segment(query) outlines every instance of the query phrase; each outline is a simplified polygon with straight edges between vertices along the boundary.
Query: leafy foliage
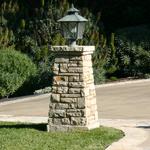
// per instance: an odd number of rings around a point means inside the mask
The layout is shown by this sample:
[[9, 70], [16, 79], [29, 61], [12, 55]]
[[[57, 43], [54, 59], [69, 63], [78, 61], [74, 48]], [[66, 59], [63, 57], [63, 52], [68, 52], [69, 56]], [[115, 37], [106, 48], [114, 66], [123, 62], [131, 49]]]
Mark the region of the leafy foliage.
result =
[[117, 39], [116, 42], [117, 53], [118, 63], [118, 71], [121, 76], [125, 75], [126, 76], [141, 76], [141, 77], [150, 72], [150, 51], [143, 48], [142, 44], [136, 45], [133, 43], [129, 43], [131, 42], [121, 39]]
[[[49, 66], [52, 62], [52, 57], [48, 49], [49, 45], [63, 45], [67, 42], [65, 40], [60, 33], [60, 27], [58, 23], [56, 21], [60, 18], [65, 14], [69, 7], [69, 4], [67, 0], [58, 1], [58, 0], [52, 1], [54, 0], [49, 0], [47, 1], [41, 0], [38, 7], [33, 7], [32, 9], [32, 13], [29, 17], [28, 13], [29, 13], [31, 8], [27, 7], [26, 9], [28, 17], [29, 18], [21, 17], [20, 16], [20, 20], [18, 23], [18, 30], [14, 30], [15, 34], [15, 45], [16, 49], [25, 53], [28, 54], [37, 65], [40, 73], [41, 68], [41, 64], [46, 67], [43, 68], [48, 68], [50, 69], [44, 71], [39, 77], [39, 78], [43, 79], [43, 75], [45, 76], [46, 82], [50, 84], [51, 76], [51, 71]], [[104, 49], [105, 45], [106, 47], [106, 37], [103, 32], [103, 29], [98, 27], [103, 25], [100, 25], [101, 13], [97, 13], [97, 17], [92, 14], [87, 8], [83, 8], [80, 13], [90, 20], [87, 24], [84, 36], [84, 40], [82, 40], [78, 41], [78, 44], [91, 45], [95, 45], [96, 47], [96, 52], [98, 55], [98, 51], [102, 51], [104, 50], [100, 50], [102, 45]], [[96, 60], [96, 55], [95, 53], [93, 57], [94, 63], [94, 69], [96, 74], [100, 74], [98, 78], [100, 83], [104, 78], [104, 68], [103, 70], [104, 64], [105, 54], [99, 53], [103, 55], [102, 58], [99, 54], [100, 59], [101, 60]], [[23, 13], [23, 9], [22, 5], [18, 2], [18, 6], [20, 9], [21, 15], [24, 16]], [[10, 3], [6, 3], [7, 6]], [[97, 62], [99, 61], [99, 63], [95, 63]], [[17, 9], [16, 12], [17, 14]]]
[[116, 48], [114, 44], [116, 43], [114, 43], [115, 39], [115, 34], [113, 33], [112, 32], [109, 46], [110, 48], [108, 50], [108, 58], [107, 56], [108, 61], [105, 66], [107, 74], [108, 75], [112, 74], [117, 70], [117, 66], [116, 68], [118, 60], [116, 56]]
[[0, 50], [1, 51], [0, 56], [0, 97], [8, 96], [13, 94], [18, 88], [22, 86], [24, 82], [28, 80], [32, 77], [36, 75], [37, 70], [35, 65], [32, 62], [25, 54], [21, 54], [21, 53], [9, 48], [9, 49], [4, 48]]
[[13, 44], [15, 40], [15, 38], [12, 30], [8, 30], [7, 26], [6, 28], [4, 28], [0, 27], [0, 48], [5, 47], [13, 46]]
[[[80, 8], [82, 15], [88, 18], [89, 22], [87, 23], [83, 40], [78, 41], [78, 45], [95, 45], [96, 49], [93, 55], [93, 63], [95, 83], [100, 83], [105, 81], [105, 77], [108, 78], [130, 76], [144, 76], [149, 77], [150, 70], [149, 69], [149, 58], [150, 44], [149, 40], [150, 34], [149, 25], [136, 26], [139, 24], [149, 23], [149, 11], [148, 7], [150, 3], [146, 0], [145, 3], [139, 0], [135, 1], [123, 0], [119, 1], [101, 0], [97, 1], [81, 0], [83, 1], [75, 0], [40, 0], [38, 1], [34, 0], [30, 1], [22, 0], [23, 1], [15, 0], [1, 0], [0, 7], [0, 48], [4, 48], [11, 47], [28, 55], [37, 66], [38, 74], [29, 87], [29, 82], [31, 81], [26, 82], [17, 90], [16, 95], [33, 93], [32, 92], [36, 89], [44, 88], [50, 86], [52, 77], [51, 65], [52, 65], [54, 56], [49, 52], [49, 46], [54, 45], [63, 45], [68, 42], [62, 37], [60, 25], [56, 21], [64, 16], [70, 5], [73, 2], [77, 8]], [[118, 28], [129, 26], [135, 25], [134, 27], [118, 30]]]

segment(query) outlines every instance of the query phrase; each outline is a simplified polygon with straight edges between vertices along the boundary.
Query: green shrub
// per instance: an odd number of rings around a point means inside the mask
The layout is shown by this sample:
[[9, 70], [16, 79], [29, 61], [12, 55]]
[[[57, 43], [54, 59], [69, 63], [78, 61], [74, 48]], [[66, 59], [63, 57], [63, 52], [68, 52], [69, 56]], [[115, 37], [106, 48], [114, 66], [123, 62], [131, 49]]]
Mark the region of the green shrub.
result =
[[132, 42], [132, 43], [127, 40], [121, 39], [122, 38], [117, 38], [116, 41], [116, 45], [117, 53], [116, 55], [118, 59], [118, 64], [117, 69], [118, 67], [118, 71], [122, 77], [123, 75], [128, 76], [132, 76], [137, 77], [135, 76], [141, 77], [145, 75], [143, 74], [149, 74], [150, 72], [150, 53], [149, 49], [145, 49], [141, 44], [137, 45], [136, 44]]
[[144, 77], [146, 79], [150, 79], [150, 74], [145, 74]]
[[95, 52], [94, 50], [92, 61], [93, 61], [93, 66], [94, 80], [95, 84], [99, 84], [105, 82], [105, 76], [106, 70], [105, 72], [104, 65], [106, 64], [107, 60], [107, 46], [106, 48], [98, 47], [100, 48], [96, 48]]
[[113, 33], [111, 33], [111, 36], [110, 43], [108, 44], [110, 48], [108, 48], [108, 57], [107, 58], [108, 60], [105, 66], [106, 71], [106, 75], [109, 76], [114, 73], [117, 69], [118, 58], [116, 56], [116, 48], [114, 44], [116, 43], [114, 43], [115, 41], [115, 34]]
[[32, 77], [36, 75], [37, 70], [36, 67], [28, 56], [26, 56], [26, 55], [14, 50], [15, 49], [12, 49], [4, 48], [0, 50], [0, 97], [3, 97], [11, 95], [19, 88], [28, 80]]
[[105, 71], [103, 67], [99, 68], [100, 69], [93, 68], [94, 79], [94, 83], [97, 85], [105, 82]]

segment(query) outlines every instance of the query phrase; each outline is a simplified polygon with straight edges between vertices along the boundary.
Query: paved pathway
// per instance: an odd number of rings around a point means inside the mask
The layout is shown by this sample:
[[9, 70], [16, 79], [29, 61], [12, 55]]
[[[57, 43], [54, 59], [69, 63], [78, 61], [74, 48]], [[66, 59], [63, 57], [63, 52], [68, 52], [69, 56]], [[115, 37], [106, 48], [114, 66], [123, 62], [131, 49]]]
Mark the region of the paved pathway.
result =
[[150, 150], [149, 139], [150, 132], [147, 132], [147, 130], [143, 130], [143, 126], [144, 128], [148, 127], [147, 125], [147, 121], [150, 121], [150, 120], [139, 120], [133, 119], [135, 120], [119, 119], [101, 119], [100, 121], [102, 125], [110, 127], [114, 127], [120, 129], [125, 132], [125, 137], [120, 140], [119, 141], [114, 143], [105, 150]]
[[[143, 126], [140, 126], [140, 128], [134, 128], [137, 132], [137, 136], [141, 134], [141, 135], [145, 134], [140, 131], [147, 132], [145, 137], [148, 138], [143, 140], [143, 136], [141, 136], [141, 142], [144, 142], [142, 143], [138, 143], [140, 148], [141, 147], [145, 150], [150, 150], [150, 95], [150, 80], [145, 80], [147, 81], [141, 81], [129, 83], [121, 83], [113, 85], [105, 85], [99, 86], [96, 90], [97, 96], [97, 100], [99, 116], [101, 118], [107, 119], [108, 120], [105, 122], [103, 122], [103, 125], [107, 125], [107, 122], [108, 121], [110, 124], [109, 119], [113, 119], [111, 123], [117, 119], [125, 119], [125, 124], [128, 123], [130, 124], [130, 119], [136, 119], [136, 121], [134, 122], [143, 123]], [[18, 101], [0, 103], [0, 120], [8, 120], [12, 119], [17, 120], [22, 119], [22, 121], [26, 120], [30, 121], [32, 120], [31, 116], [34, 116], [35, 120], [34, 121], [38, 121], [37, 117], [40, 117], [40, 121], [43, 119], [47, 120], [48, 113], [49, 95], [43, 95], [45, 96], [32, 97], [28, 100], [25, 98], [17, 100]], [[134, 135], [129, 132], [128, 134], [128, 132], [124, 130], [127, 134], [128, 135]], [[124, 126], [125, 125], [121, 124], [120, 128]], [[127, 131], [133, 131], [128, 128], [129, 130]], [[115, 126], [117, 127], [115, 123], [114, 128]], [[127, 129], [127, 125], [126, 128], [124, 129]], [[132, 150], [134, 150], [133, 147]], [[115, 149], [118, 150], [120, 149]]]

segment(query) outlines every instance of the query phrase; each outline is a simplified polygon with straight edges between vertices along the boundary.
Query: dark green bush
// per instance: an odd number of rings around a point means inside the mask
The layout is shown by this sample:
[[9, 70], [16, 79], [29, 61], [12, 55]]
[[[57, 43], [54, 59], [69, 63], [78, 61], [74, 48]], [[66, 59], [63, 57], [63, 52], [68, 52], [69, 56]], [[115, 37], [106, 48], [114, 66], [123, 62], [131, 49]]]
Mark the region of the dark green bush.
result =
[[2, 48], [4, 49], [0, 49], [0, 97], [4, 97], [7, 96], [7, 97], [11, 95], [19, 88], [28, 80], [32, 77], [36, 75], [37, 69], [35, 65], [28, 56], [19, 52], [14, 50], [15, 49], [9, 48], [10, 49]]
[[145, 73], [146, 74], [149, 74], [150, 72], [150, 53], [149, 49], [145, 49], [139, 42], [139, 45], [136, 45], [136, 44], [132, 42], [132, 43], [126, 40], [122, 39], [116, 39], [116, 45], [117, 53], [116, 55], [118, 59], [118, 63], [117, 65], [118, 71], [121, 76], [132, 76], [143, 77]]
[[53, 57], [55, 56], [51, 55], [49, 57], [45, 58], [45, 60], [43, 63], [41, 60], [41, 62], [37, 64], [38, 68], [37, 75], [32, 77], [28, 80], [25, 82], [24, 83], [13, 95], [14, 96], [20, 96], [32, 94], [37, 90], [41, 89], [45, 89], [45, 87], [50, 87], [52, 83], [52, 77], [53, 75], [52, 70], [52, 66], [54, 58]]
[[94, 80], [95, 84], [99, 84], [105, 82], [105, 76], [106, 70], [105, 72], [104, 65], [106, 64], [107, 60], [107, 47], [103, 48], [98, 47], [98, 49], [97, 47], [93, 55], [93, 60], [92, 58], [93, 62], [93, 66]]
[[115, 35], [113, 32], [111, 35], [110, 43], [108, 45], [109, 47], [107, 51], [108, 51], [108, 55], [107, 60], [108, 60], [106, 64], [105, 63], [106, 74], [108, 77], [112, 74], [117, 70], [117, 64], [118, 60], [116, 56], [116, 48], [114, 44], [115, 44]]

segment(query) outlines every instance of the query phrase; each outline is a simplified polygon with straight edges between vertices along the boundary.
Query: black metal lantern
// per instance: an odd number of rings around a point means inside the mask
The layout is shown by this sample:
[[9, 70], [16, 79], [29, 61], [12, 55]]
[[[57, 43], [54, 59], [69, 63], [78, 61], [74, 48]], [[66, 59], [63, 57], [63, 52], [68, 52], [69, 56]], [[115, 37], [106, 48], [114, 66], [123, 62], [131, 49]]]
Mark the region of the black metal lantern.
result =
[[81, 39], [83, 38], [83, 34], [85, 27], [85, 22], [89, 21], [87, 19], [83, 17], [78, 14], [79, 12], [79, 10], [75, 8], [74, 7], [73, 3], [72, 6], [67, 12], [67, 15], [57, 21], [61, 23], [61, 25], [62, 29], [64, 38], [68, 39], [71, 46], [75, 46], [76, 44], [76, 40]]

